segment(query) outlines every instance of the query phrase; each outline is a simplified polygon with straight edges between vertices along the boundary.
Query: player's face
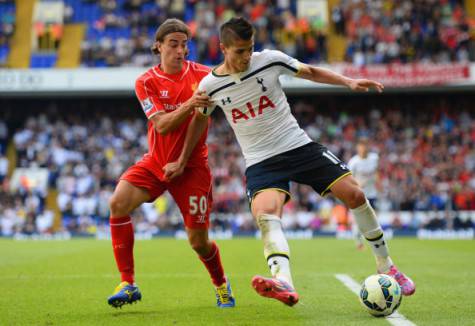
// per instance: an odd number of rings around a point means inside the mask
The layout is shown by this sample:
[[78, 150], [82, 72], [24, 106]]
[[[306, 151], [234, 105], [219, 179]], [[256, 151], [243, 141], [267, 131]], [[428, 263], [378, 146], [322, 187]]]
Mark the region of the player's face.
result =
[[158, 48], [160, 52], [161, 59], [162, 69], [166, 70], [177, 71], [181, 70], [184, 61], [188, 51], [187, 44], [188, 38], [186, 34], [179, 32], [175, 32], [169, 34], [165, 36], [163, 42], [158, 42]]
[[366, 144], [363, 144], [361, 143], [357, 145], [357, 151], [359, 156], [362, 157], [366, 157], [368, 152], [368, 149]]
[[234, 72], [241, 72], [245, 71], [249, 68], [251, 56], [254, 50], [254, 38], [251, 38], [251, 40], [238, 40], [234, 41], [231, 45], [227, 46], [221, 45], [225, 59], [225, 61], [228, 66], [233, 68]]

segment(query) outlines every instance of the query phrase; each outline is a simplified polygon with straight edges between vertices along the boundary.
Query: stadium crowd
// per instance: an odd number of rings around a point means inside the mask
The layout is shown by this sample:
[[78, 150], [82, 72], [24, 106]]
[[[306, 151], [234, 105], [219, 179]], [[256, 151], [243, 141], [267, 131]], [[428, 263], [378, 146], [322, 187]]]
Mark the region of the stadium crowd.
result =
[[433, 62], [438, 63], [475, 61], [475, 41], [473, 35], [475, 21], [467, 16], [463, 6], [465, 1], [455, 0], [426, 0], [412, 1], [406, 0], [398, 1], [378, 0], [374, 1], [356, 0], [342, 0], [339, 5], [334, 7], [332, 13], [332, 18], [336, 31], [347, 38], [348, 42], [346, 53], [346, 60], [357, 65], [385, 63]]
[[[298, 120], [312, 138], [325, 144], [337, 155], [346, 161], [355, 153], [355, 140], [362, 135], [371, 139], [371, 149], [380, 155], [378, 186], [380, 190], [377, 211], [437, 212], [424, 219], [419, 219], [415, 213], [409, 222], [395, 218], [387, 226], [395, 228], [471, 228], [472, 222], [459, 218], [457, 211], [475, 211], [475, 115], [469, 109], [470, 100], [438, 101], [409, 102], [387, 101], [368, 105], [365, 101], [347, 97], [336, 102], [323, 100], [316, 104], [314, 100], [298, 99], [292, 105]], [[56, 200], [61, 216], [63, 230], [81, 234], [92, 234], [108, 230], [108, 200], [121, 173], [147, 151], [145, 117], [130, 114], [130, 104], [125, 103], [122, 108], [114, 107], [114, 111], [92, 109], [79, 113], [52, 108], [41, 114], [32, 114], [15, 130], [10, 132], [16, 149], [16, 167], [48, 168], [50, 189], [58, 191]], [[208, 138], [211, 167], [214, 179], [214, 230], [229, 230], [254, 233], [255, 226], [249, 213], [244, 180], [244, 162], [238, 145], [222, 113], [215, 113]], [[8, 160], [3, 155], [0, 159], [0, 177], [2, 181], [2, 193], [0, 203], [0, 226], [2, 234], [7, 235], [20, 231], [25, 233], [52, 231], [54, 213], [45, 206], [45, 194], [23, 183], [12, 195], [9, 191]], [[284, 223], [289, 230], [331, 230], [348, 228], [348, 211], [330, 196], [322, 199], [308, 187], [292, 184], [293, 201], [285, 206]], [[173, 232], [183, 227], [179, 210], [168, 194], [136, 210], [134, 222], [138, 232]], [[129, 112], [126, 116], [115, 112]], [[448, 110], [455, 105], [458, 110]]]
[[[189, 59], [213, 66], [223, 60], [219, 49], [218, 26], [232, 16], [241, 15], [250, 19], [256, 29], [255, 50], [266, 48], [278, 49], [305, 62], [314, 63], [327, 62], [327, 28], [320, 18], [298, 16], [297, 1], [245, 0], [202, 1], [190, 0], [159, 1], [145, 0], [65, 0], [64, 23], [85, 23], [87, 27], [85, 38], [82, 43], [82, 67], [150, 66], [158, 60], [150, 51], [156, 28], [168, 17], [182, 18], [191, 28], [194, 37], [189, 45]], [[438, 63], [475, 61], [475, 21], [466, 14], [463, 0], [438, 0], [400, 1], [378, 0], [374, 1], [360, 0], [342, 0], [332, 8], [329, 24], [333, 24], [335, 31], [346, 38], [345, 61], [358, 65], [385, 63], [433, 62]], [[0, 0], [0, 64], [5, 64], [9, 49], [9, 42], [13, 34], [15, 23], [14, 1], [10, 0]]]
[[[150, 51], [156, 28], [168, 17], [182, 18], [191, 27], [193, 38], [189, 45], [189, 58], [207, 65], [218, 64], [222, 59], [219, 46], [218, 26], [232, 16], [241, 15], [250, 19], [256, 27], [255, 49], [259, 50], [265, 48], [276, 48], [307, 62], [320, 62], [326, 60], [326, 38], [323, 32], [323, 23], [317, 18], [298, 18], [296, 14], [296, 3], [292, 1], [251, 0], [247, 1], [206, 1], [180, 0], [176, 1], [118, 0], [88, 1], [68, 0], [68, 21], [88, 21], [88, 31], [86, 39], [82, 45], [82, 61], [84, 66], [148, 66], [157, 60]], [[94, 13], [91, 15], [83, 14], [88, 12]]]
[[[255, 49], [275, 48], [306, 62], [315, 63], [327, 61], [327, 30], [323, 21], [319, 18], [299, 17], [296, 1], [246, 0], [201, 1], [191, 0], [158, 1], [146, 0], [65, 0], [64, 23], [85, 23], [88, 29], [82, 44], [82, 65], [91, 67], [146, 66], [156, 63], [157, 59], [150, 51], [156, 28], [168, 17], [182, 18], [191, 28], [194, 37], [189, 45], [189, 59], [213, 66], [223, 60], [219, 49], [218, 26], [232, 16], [241, 15], [250, 19], [256, 28]], [[347, 41], [345, 61], [358, 65], [385, 63], [433, 62], [435, 63], [475, 61], [475, 21], [466, 14], [463, 0], [438, 0], [400, 1], [378, 0], [374, 1], [360, 0], [342, 0], [331, 9], [330, 22], [337, 33], [345, 37]], [[5, 64], [9, 49], [8, 45], [14, 30], [15, 22], [14, 2], [10, 0], [0, 0], [0, 64]]]
[[[209, 65], [216, 64], [223, 60], [219, 49], [218, 26], [232, 16], [241, 15], [250, 19], [256, 28], [255, 49], [259, 50], [265, 48], [276, 48], [302, 61], [314, 63], [327, 61], [327, 33], [323, 21], [317, 18], [298, 17], [296, 1], [251, 0], [245, 1], [228, 0], [220, 2], [184, 0], [175, 1], [121, 0], [90, 1], [86, 0], [67, 0], [67, 21], [88, 21], [88, 31], [86, 39], [83, 43], [82, 61], [84, 66], [148, 66], [156, 61], [149, 51], [156, 27], [168, 17], [178, 17], [187, 22], [192, 29], [193, 39], [190, 43], [190, 59]], [[467, 16], [461, 0], [451, 0], [389, 1], [343, 0], [332, 8], [331, 20], [337, 32], [347, 38], [345, 60], [358, 65], [384, 63], [433, 62], [463, 62], [475, 60], [475, 41], [473, 35], [475, 21]]]

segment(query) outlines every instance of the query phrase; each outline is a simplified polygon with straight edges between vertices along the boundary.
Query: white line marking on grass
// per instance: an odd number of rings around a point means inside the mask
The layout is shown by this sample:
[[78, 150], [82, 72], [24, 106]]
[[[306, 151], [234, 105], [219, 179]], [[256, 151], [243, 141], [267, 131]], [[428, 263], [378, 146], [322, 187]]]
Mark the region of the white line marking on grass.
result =
[[[347, 287], [352, 292], [358, 296], [360, 291], [361, 285], [356, 282], [353, 278], [346, 274], [335, 274], [335, 277]], [[391, 315], [385, 318], [389, 323], [395, 326], [417, 326], [403, 315], [396, 311]]]

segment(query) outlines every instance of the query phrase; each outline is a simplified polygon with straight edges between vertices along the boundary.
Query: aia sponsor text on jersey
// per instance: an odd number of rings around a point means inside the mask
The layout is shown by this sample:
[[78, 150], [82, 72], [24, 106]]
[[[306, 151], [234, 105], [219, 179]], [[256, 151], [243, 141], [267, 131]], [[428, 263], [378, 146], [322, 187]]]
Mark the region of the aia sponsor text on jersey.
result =
[[231, 112], [233, 119], [233, 123], [237, 123], [239, 119], [249, 120], [250, 118], [254, 118], [259, 115], [263, 114], [264, 110], [268, 108], [274, 109], [276, 106], [267, 96], [263, 95], [259, 99], [258, 107], [254, 107], [251, 102], [247, 102], [246, 105], [247, 110], [241, 110], [238, 108], [233, 108]]

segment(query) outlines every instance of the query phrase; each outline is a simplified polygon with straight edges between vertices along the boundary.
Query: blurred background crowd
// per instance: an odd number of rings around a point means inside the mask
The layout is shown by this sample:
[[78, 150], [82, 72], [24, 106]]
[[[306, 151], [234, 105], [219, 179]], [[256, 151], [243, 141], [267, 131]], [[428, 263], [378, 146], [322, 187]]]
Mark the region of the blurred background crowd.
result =
[[[296, 2], [288, 0], [278, 1], [267, 0], [173, 1], [171, 5], [168, 1], [126, 0], [104, 0], [100, 1], [82, 1], [90, 3], [97, 16], [88, 16], [90, 20], [87, 40], [83, 45], [83, 63], [87, 65], [149, 65], [155, 62], [149, 51], [156, 27], [168, 17], [178, 17], [186, 21], [192, 28], [194, 37], [190, 44], [190, 58], [206, 64], [218, 64], [222, 59], [219, 47], [218, 27], [230, 17], [241, 15], [250, 19], [256, 28], [255, 47], [257, 51], [266, 48], [275, 48], [306, 62], [318, 63], [327, 60], [327, 49], [326, 34], [321, 21], [317, 18], [298, 18]], [[462, 62], [475, 59], [475, 43], [469, 32], [471, 22], [464, 10], [463, 1], [451, 0], [387, 1], [344, 0], [332, 9], [331, 21], [336, 31], [347, 39], [346, 60], [356, 64], [407, 62]], [[67, 1], [70, 7], [71, 19], [81, 21], [87, 17], [87, 9], [77, 5], [77, 1]]]
[[[470, 107], [472, 98], [414, 96], [403, 99], [393, 95], [375, 98], [347, 96], [322, 98], [290, 97], [291, 105], [298, 120], [311, 138], [325, 144], [334, 153], [345, 161], [355, 154], [355, 142], [360, 137], [370, 138], [370, 150], [380, 155], [378, 186], [379, 192], [377, 209], [380, 214], [403, 211], [410, 213], [408, 218], [390, 216], [385, 226], [400, 229], [456, 229], [473, 227], [465, 211], [475, 211], [475, 116]], [[21, 116], [7, 107], [0, 125], [0, 142], [5, 145], [10, 138], [15, 148], [15, 162], [10, 162], [3, 145], [0, 162], [0, 175], [2, 189], [0, 205], [0, 227], [3, 234], [7, 235], [20, 231], [27, 233], [52, 231], [55, 213], [61, 214], [61, 228], [72, 233], [89, 234], [108, 230], [108, 200], [121, 173], [141, 157], [147, 151], [146, 120], [135, 100], [111, 101], [44, 101], [38, 104], [44, 108], [37, 113], [26, 105]], [[210, 163], [214, 179], [213, 230], [231, 230], [235, 232], [255, 232], [255, 225], [249, 213], [244, 176], [244, 160], [234, 136], [222, 113], [217, 112], [213, 117], [208, 138]], [[284, 222], [288, 230], [332, 231], [350, 228], [351, 221], [347, 210], [331, 196], [321, 198], [307, 186], [292, 184], [293, 200], [285, 207]], [[173, 232], [183, 227], [180, 213], [170, 195], [166, 194], [153, 203], [144, 205], [133, 213], [137, 232]], [[47, 168], [50, 191], [54, 193], [55, 203], [47, 204], [47, 195], [24, 183], [13, 193], [9, 192], [9, 180], [6, 174], [9, 163], [19, 167]], [[4, 119], [18, 122], [8, 131]]]
[[374, 1], [354, 0], [342, 0], [339, 6], [334, 6], [332, 14], [337, 32], [347, 37], [349, 41], [346, 52], [346, 60], [358, 65], [376, 63], [388, 63], [399, 62], [403, 63], [416, 62], [432, 62], [436, 63], [473, 61], [475, 52], [473, 38], [470, 34], [471, 25], [473, 29], [473, 21], [467, 15], [463, 6], [464, 1], [450, 0], [425, 0], [411, 1], [407, 0], [393, 1], [378, 0]]
[[[64, 23], [86, 23], [86, 33], [81, 45], [81, 66], [93, 67], [149, 66], [158, 62], [150, 51], [156, 29], [168, 17], [182, 18], [191, 28], [194, 38], [189, 42], [190, 59], [209, 65], [218, 64], [222, 59], [219, 47], [218, 27], [230, 17], [241, 15], [250, 19], [256, 28], [255, 49], [272, 48], [278, 49], [305, 62], [316, 63], [328, 61], [328, 37], [330, 30], [344, 38], [344, 60], [358, 65], [375, 63], [442, 62], [463, 62], [475, 60], [475, 44], [474, 37], [475, 21], [467, 15], [463, 0], [400, 0], [396, 1], [382, 0], [352, 0], [328, 1], [333, 4], [327, 23], [319, 16], [312, 16], [299, 12], [299, 1], [283, 0], [223, 0], [217, 1], [171, 0], [64, 0]], [[4, 62], [8, 53], [8, 40], [13, 34], [15, 23], [15, 6], [13, 0], [0, 0], [0, 63]], [[32, 62], [33, 67], [50, 67], [55, 64], [56, 53], [49, 53]], [[55, 32], [53, 38], [61, 38], [61, 32]]]

